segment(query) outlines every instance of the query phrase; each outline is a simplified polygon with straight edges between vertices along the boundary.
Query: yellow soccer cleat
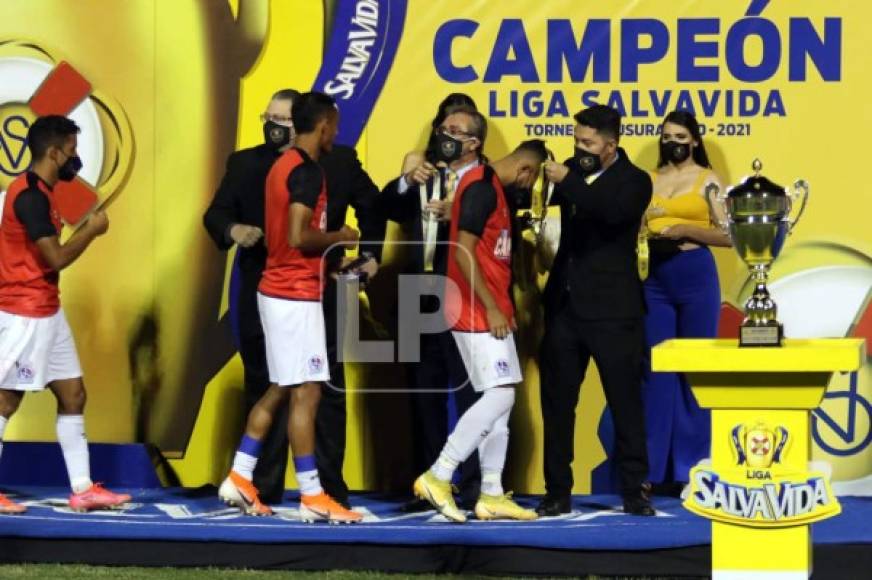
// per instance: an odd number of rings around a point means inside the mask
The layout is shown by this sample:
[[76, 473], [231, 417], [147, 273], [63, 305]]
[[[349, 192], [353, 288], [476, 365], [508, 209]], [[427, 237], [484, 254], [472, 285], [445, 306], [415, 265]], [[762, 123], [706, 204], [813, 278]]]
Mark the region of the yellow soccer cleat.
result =
[[428, 470], [415, 480], [413, 488], [415, 496], [419, 498], [427, 501], [438, 511], [447, 518], [453, 522], [462, 523], [466, 522], [466, 515], [456, 506], [452, 492], [450, 483], [445, 481], [440, 480]]
[[494, 496], [485, 494], [481, 494], [475, 506], [475, 513], [477, 518], [481, 520], [507, 519], [516, 520], [534, 520], [538, 518], [537, 513], [533, 510], [523, 508], [511, 499], [512, 495], [511, 492], [504, 495]]

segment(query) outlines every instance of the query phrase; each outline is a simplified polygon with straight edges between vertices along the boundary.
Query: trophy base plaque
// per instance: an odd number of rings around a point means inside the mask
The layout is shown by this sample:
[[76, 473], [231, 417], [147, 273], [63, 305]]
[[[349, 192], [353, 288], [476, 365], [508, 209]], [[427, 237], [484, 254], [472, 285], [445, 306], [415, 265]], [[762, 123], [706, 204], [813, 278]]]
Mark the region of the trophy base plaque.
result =
[[740, 327], [740, 336], [739, 347], [777, 347], [782, 345], [783, 333], [783, 325], [774, 321], [773, 323], [764, 325], [744, 325]]

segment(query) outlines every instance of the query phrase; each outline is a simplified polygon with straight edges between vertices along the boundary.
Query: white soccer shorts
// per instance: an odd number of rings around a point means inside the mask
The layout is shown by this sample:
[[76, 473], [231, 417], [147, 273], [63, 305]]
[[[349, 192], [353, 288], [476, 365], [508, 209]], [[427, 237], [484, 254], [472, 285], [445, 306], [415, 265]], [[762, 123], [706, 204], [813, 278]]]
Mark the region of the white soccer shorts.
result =
[[72, 333], [63, 311], [59, 309], [53, 316], [39, 318], [27, 317], [0, 311], [0, 377], [0, 388], [19, 391], [38, 391], [44, 389], [51, 381], [78, 378], [82, 377], [82, 373]]
[[330, 377], [326, 346], [325, 325], [321, 302], [275, 298], [258, 293], [258, 307], [264, 333], [266, 357], [270, 381], [280, 386], [294, 386], [309, 382], [318, 382], [329, 381]]
[[479, 392], [498, 386], [518, 384], [523, 380], [513, 334], [509, 334], [506, 338], [501, 340], [496, 338], [488, 332], [471, 332], [451, 331], [456, 343], [471, 383], [474, 389]]

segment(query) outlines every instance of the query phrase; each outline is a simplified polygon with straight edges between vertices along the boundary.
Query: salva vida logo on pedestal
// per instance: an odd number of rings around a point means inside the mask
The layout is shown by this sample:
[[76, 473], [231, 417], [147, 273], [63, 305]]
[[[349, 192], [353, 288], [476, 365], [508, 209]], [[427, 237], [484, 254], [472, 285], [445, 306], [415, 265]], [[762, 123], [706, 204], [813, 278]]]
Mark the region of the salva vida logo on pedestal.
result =
[[790, 451], [791, 435], [785, 426], [771, 426], [762, 420], [736, 425], [730, 432], [730, 443], [734, 453], [735, 465], [725, 469], [714, 469], [706, 460], [693, 468], [690, 473], [691, 491], [683, 505], [691, 511], [712, 520], [752, 527], [783, 527], [806, 524], [837, 515], [842, 509], [831, 489], [829, 477], [821, 471], [799, 471], [783, 467], [784, 459]]

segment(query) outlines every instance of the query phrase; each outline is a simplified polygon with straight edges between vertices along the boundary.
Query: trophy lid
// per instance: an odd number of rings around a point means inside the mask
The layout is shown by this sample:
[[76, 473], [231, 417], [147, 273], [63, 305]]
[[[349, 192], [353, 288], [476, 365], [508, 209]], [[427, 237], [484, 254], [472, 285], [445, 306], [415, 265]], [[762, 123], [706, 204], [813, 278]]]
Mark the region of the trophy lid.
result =
[[755, 159], [752, 166], [755, 172], [753, 176], [748, 177], [740, 184], [730, 189], [728, 196], [731, 197], [758, 196], [764, 194], [771, 196], [787, 196], [786, 191], [783, 187], [773, 182], [764, 176], [760, 175], [760, 171], [762, 168], [762, 163], [759, 159]]

